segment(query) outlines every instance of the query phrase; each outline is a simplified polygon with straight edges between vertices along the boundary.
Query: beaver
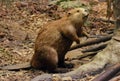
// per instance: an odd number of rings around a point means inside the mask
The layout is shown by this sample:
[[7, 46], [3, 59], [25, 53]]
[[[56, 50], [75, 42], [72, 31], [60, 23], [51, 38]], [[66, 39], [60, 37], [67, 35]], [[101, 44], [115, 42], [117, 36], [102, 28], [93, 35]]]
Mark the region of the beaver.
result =
[[68, 11], [66, 15], [60, 19], [55, 21], [52, 21], [46, 24], [39, 32], [35, 42], [35, 49], [34, 54], [32, 58], [30, 63], [22, 64], [20, 68], [20, 65], [19, 65], [15, 67], [11, 66], [2, 67], [2, 69], [6, 69], [11, 70], [16, 69], [27, 68], [32, 66], [33, 68], [40, 69], [44, 69], [49, 71], [53, 71], [59, 67], [64, 66], [65, 63], [64, 62], [65, 55], [70, 48], [72, 44], [74, 41], [78, 44], [80, 44], [79, 36], [80, 38], [81, 34], [83, 34], [87, 36], [88, 36], [84, 31], [83, 33], [82, 27], [88, 16], [88, 11], [86, 9], [82, 8], [75, 8], [69, 11]]

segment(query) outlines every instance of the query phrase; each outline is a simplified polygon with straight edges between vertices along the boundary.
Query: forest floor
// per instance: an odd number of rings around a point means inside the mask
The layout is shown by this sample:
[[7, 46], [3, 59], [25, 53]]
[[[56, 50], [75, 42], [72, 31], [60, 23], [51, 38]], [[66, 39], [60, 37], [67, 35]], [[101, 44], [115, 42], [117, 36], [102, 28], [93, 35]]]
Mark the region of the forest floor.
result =
[[[32, 56], [34, 53], [34, 45], [35, 39], [39, 30], [41, 29], [43, 25], [50, 21], [53, 21], [61, 17], [69, 9], [63, 9], [56, 5], [48, 6], [46, 8], [47, 3], [40, 6], [36, 3], [30, 2], [25, 1], [27, 2], [14, 2], [10, 4], [12, 5], [5, 5], [1, 3], [0, 4], [0, 66], [3, 66], [15, 64], [21, 64], [26, 62], [30, 62], [30, 60]], [[87, 22], [85, 26], [86, 28], [87, 29], [83, 31], [87, 31], [90, 35], [106, 35], [106, 31], [114, 28], [114, 24], [104, 22], [100, 20], [99, 19], [99, 18], [106, 19], [106, 3], [104, 2], [99, 2], [96, 0], [85, 0], [90, 3], [91, 3], [91, 11]], [[4, 70], [0, 70], [0, 81], [29, 81], [38, 75], [40, 75], [44, 73], [46, 73], [40, 70], [30, 69], [30, 70], [10, 71]], [[78, 59], [77, 57], [83, 54], [81, 51], [82, 49], [86, 49], [88, 47], [84, 47], [71, 51], [69, 51], [66, 56], [66, 62], [69, 62], [74, 64], [74, 69], [83, 64], [87, 63], [92, 60], [93, 56], [85, 57], [87, 58]], [[86, 78], [79, 80], [82, 81], [90, 81], [90, 80], [95, 77], [93, 76], [86, 75]], [[89, 40], [87, 38], [83, 37], [79, 39], [81, 39], [81, 43], [83, 41]]]

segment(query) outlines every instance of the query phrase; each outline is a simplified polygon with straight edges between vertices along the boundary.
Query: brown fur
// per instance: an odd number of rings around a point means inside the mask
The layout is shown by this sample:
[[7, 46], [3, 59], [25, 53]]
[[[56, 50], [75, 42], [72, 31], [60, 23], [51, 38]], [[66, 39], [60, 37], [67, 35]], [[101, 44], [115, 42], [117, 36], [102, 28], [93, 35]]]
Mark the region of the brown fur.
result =
[[76, 43], [80, 43], [79, 39], [78, 37], [82, 34], [87, 34], [83, 32], [82, 28], [81, 28], [85, 21], [88, 15], [88, 13], [83, 9], [79, 8], [75, 8], [75, 9], [69, 11], [66, 16], [65, 15], [62, 19], [51, 22], [44, 26], [43, 29], [41, 29], [36, 39], [35, 44], [35, 52], [30, 63], [27, 63], [14, 65], [2, 67], [0, 67], [0, 69], [14, 70], [30, 68], [31, 66], [38, 69], [43, 69], [51, 71], [53, 71], [57, 70], [57, 67], [60, 66], [64, 65], [64, 61], [65, 55], [69, 49], [71, 45], [73, 42], [74, 40]]
[[64, 64], [64, 59], [65, 55], [69, 49], [71, 45], [73, 42], [74, 40], [76, 43], [80, 43], [78, 36], [80, 36], [82, 31], [82, 28], [81, 27], [85, 21], [84, 18], [89, 14], [84, 14], [82, 10], [80, 9], [82, 8], [77, 8], [72, 10], [67, 13], [67, 16], [63, 17], [62, 19], [51, 22], [44, 26], [44, 27], [39, 33], [35, 43], [35, 54], [34, 54], [32, 59], [31, 62], [32, 67], [42, 69], [42, 68], [45, 69], [52, 70], [56, 69], [58, 65], [60, 66]]

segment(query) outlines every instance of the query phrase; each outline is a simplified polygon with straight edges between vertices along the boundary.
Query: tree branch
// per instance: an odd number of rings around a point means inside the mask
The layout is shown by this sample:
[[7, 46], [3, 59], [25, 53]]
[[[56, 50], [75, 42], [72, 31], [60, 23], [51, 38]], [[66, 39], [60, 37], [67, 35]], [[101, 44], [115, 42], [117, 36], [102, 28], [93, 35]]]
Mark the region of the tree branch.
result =
[[69, 50], [70, 51], [81, 47], [94, 44], [107, 41], [111, 39], [112, 37], [112, 35], [108, 35], [110, 36], [105, 36], [97, 39], [89, 40], [85, 42], [72, 46]]
[[91, 47], [90, 47], [84, 50], [82, 50], [83, 53], [88, 52], [97, 51], [103, 49], [107, 46], [107, 43], [102, 43], [95, 46]]

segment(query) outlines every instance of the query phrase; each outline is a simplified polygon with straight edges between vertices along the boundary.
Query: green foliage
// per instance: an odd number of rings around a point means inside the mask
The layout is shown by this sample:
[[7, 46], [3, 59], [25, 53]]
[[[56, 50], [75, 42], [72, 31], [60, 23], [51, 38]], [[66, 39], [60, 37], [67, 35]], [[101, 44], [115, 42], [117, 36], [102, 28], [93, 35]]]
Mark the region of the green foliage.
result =
[[59, 5], [60, 5], [61, 2], [65, 2], [70, 1], [72, 0], [59, 0], [59, 2], [58, 0], [56, 4]]
[[62, 2], [61, 1], [60, 6], [65, 9], [68, 8], [78, 8], [76, 7], [88, 8], [89, 7], [90, 9], [90, 5], [82, 3], [81, 1], [65, 1], [67, 2]]

